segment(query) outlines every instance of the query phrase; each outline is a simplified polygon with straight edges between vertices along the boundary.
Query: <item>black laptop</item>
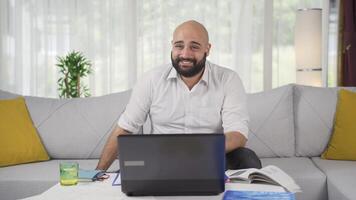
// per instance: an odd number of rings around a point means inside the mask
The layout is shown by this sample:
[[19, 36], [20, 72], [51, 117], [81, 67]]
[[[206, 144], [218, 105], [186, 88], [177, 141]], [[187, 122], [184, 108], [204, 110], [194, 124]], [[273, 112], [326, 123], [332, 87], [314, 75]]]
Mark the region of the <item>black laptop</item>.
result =
[[118, 136], [121, 183], [122, 192], [129, 196], [146, 196], [144, 195], [157, 196], [186, 195], [216, 195], [224, 191], [225, 147], [225, 139], [224, 134], [153, 134], [151, 135], [126, 135]]

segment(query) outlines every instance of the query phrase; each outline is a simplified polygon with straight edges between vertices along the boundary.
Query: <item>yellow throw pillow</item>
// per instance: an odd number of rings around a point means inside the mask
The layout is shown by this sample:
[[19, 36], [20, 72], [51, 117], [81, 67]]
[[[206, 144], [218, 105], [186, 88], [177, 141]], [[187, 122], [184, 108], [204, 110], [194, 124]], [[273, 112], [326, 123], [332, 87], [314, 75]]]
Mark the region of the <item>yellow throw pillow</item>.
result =
[[48, 160], [49, 157], [34, 127], [31, 119], [27, 110], [24, 98], [20, 97], [19, 98], [8, 100], [0, 100], [0, 167], [14, 165], [18, 164], [31, 162]]
[[322, 158], [326, 159], [343, 160], [356, 160], [356, 120], [355, 122], [356, 116], [356, 93], [347, 90], [341, 89], [339, 92], [339, 97], [337, 106], [335, 119], [334, 130], [330, 141], [326, 150], [322, 155]]

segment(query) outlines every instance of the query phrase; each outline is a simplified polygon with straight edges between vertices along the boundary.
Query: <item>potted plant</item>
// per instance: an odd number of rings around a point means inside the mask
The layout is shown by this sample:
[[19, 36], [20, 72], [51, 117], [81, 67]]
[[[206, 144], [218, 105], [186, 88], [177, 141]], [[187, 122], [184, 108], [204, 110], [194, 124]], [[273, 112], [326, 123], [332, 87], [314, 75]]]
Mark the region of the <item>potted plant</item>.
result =
[[59, 97], [62, 98], [67, 98], [82, 97], [82, 96], [86, 97], [90, 96], [89, 88], [81, 83], [81, 79], [89, 75], [92, 71], [92, 65], [90, 61], [85, 58], [81, 52], [73, 51], [65, 56], [61, 57], [58, 56], [57, 59], [58, 63], [55, 65], [59, 68], [61, 76], [57, 81], [58, 85]]

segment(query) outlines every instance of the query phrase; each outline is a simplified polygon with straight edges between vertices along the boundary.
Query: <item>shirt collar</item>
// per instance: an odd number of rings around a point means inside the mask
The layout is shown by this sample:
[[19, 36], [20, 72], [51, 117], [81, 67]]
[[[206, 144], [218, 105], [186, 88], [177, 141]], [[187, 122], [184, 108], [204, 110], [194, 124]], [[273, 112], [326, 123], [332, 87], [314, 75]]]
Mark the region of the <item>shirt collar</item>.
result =
[[178, 76], [177, 72], [173, 66], [172, 65], [169, 73], [169, 74], [167, 78], [167, 80], [175, 78], [178, 78]]
[[[206, 60], [204, 71], [200, 81], [206, 82], [205, 83], [207, 86], [209, 82], [210, 65], [211, 64], [207, 61]], [[178, 74], [174, 67], [172, 65], [169, 73], [169, 74], [167, 78], [167, 80], [175, 78], [178, 78]]]
[[206, 61], [204, 70], [203, 74], [201, 78], [201, 81], [205, 82], [206, 85], [208, 85], [209, 81], [210, 67], [210, 63], [207, 61]]

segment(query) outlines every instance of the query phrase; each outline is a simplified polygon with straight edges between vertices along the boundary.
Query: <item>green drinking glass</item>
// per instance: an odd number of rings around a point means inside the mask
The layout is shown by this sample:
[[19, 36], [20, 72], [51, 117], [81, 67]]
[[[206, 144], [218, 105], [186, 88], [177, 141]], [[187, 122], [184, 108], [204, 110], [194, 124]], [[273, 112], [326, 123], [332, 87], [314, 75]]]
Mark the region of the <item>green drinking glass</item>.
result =
[[64, 186], [76, 185], [78, 182], [78, 174], [79, 164], [76, 162], [63, 162], [61, 163], [60, 164], [60, 184]]

